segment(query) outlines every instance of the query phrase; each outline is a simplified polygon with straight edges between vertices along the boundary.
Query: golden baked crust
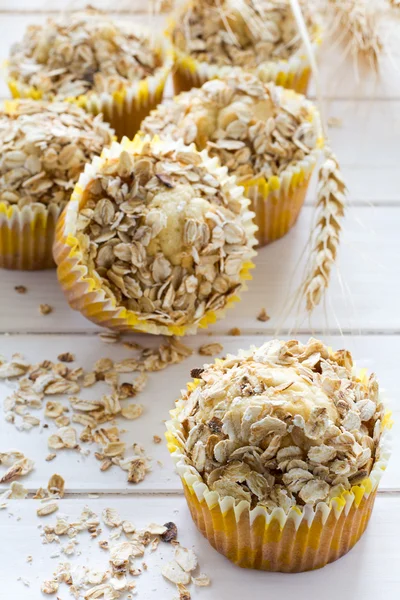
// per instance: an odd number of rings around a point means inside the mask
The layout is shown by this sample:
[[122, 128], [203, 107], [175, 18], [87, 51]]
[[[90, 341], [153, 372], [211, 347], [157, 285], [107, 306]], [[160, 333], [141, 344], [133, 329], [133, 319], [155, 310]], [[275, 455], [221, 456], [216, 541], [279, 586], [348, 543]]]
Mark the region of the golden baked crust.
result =
[[143, 132], [175, 139], [184, 139], [185, 143], [195, 142], [200, 149], [206, 148], [211, 156], [218, 156], [222, 164], [228, 167], [230, 173], [236, 175], [241, 182], [260, 176], [267, 178], [281, 173], [310, 155], [318, 146], [321, 136], [319, 117], [312, 104], [299, 95], [271, 84], [265, 84], [253, 75], [238, 70], [223, 79], [207, 81], [202, 87], [179, 95], [168, 105], [161, 105], [144, 120], [141, 127]]
[[331, 352], [322, 342], [311, 339], [305, 346], [294, 340], [287, 342], [274, 340], [262, 346], [204, 367], [196, 372], [196, 385], [189, 388], [178, 403], [178, 418], [182, 425], [182, 441], [188, 464], [193, 466], [211, 490], [218, 492], [220, 497], [231, 496], [238, 502], [245, 500], [253, 507], [259, 504], [270, 510], [280, 506], [287, 513], [292, 506], [327, 502], [368, 477], [374, 462], [379, 460], [379, 445], [384, 407], [379, 398], [377, 382], [373, 374], [365, 383], [355, 375], [351, 355], [346, 351]]
[[113, 93], [130, 83], [141, 80], [154, 73], [157, 68], [161, 66], [161, 59], [148, 34], [144, 29], [128, 27], [122, 23], [115, 23], [105, 13], [89, 7], [84, 11], [78, 11], [58, 20], [48, 19], [45, 25], [31, 25], [27, 30], [22, 41], [12, 47], [9, 60], [9, 76], [20, 83], [38, 90], [45, 99], [63, 99], [80, 96], [91, 91]]
[[57, 102], [51, 103], [39, 101], [22, 100], [7, 103], [4, 109], [0, 110], [0, 202], [21, 207], [34, 203], [40, 203], [46, 205], [55, 204], [62, 207], [66, 204], [77, 181], [86, 164], [102, 151], [104, 147], [111, 144], [114, 132], [107, 123], [103, 123], [101, 115], [94, 117], [75, 105]]

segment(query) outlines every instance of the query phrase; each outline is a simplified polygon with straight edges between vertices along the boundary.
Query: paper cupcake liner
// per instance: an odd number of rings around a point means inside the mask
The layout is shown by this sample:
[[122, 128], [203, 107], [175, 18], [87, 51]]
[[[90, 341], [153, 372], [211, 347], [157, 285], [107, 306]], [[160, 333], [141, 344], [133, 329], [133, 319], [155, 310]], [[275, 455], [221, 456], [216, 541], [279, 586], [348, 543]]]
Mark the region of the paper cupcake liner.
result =
[[[286, 60], [268, 61], [253, 69], [247, 69], [256, 75], [264, 82], [273, 82], [283, 87], [292, 89], [299, 93], [306, 94], [311, 74], [311, 66], [307, 56], [303, 51], [295, 54]], [[173, 81], [175, 94], [190, 90], [194, 87], [199, 87], [209, 80], [226, 76], [235, 67], [214, 65], [203, 61], [199, 61], [175, 46], [175, 61], [173, 73]], [[321, 28], [316, 24], [312, 36], [312, 50], [315, 55], [321, 43]], [[173, 45], [173, 31], [175, 21], [172, 20], [166, 32]]]
[[[91, 164], [87, 165], [76, 186], [70, 200], [58, 222], [53, 252], [58, 268], [57, 272], [59, 281], [70, 306], [98, 325], [121, 331], [133, 331], [155, 334], [180, 336], [196, 333], [198, 328], [205, 328], [224, 316], [226, 309], [240, 301], [238, 294], [230, 297], [224, 308], [207, 312], [198, 323], [180, 326], [174, 325], [160, 325], [148, 322], [135, 312], [117, 305], [115, 300], [106, 296], [99, 277], [95, 272], [90, 273], [88, 267], [84, 264], [82, 251], [76, 234], [76, 222], [79, 209], [84, 203], [84, 191], [97, 172], [100, 166], [110, 157], [118, 157], [121, 148], [136, 152], [140, 151], [145, 141], [150, 141], [150, 137], [136, 136], [133, 142], [124, 137], [121, 144], [114, 143], [110, 148], [106, 148], [100, 157], [96, 157]], [[235, 178], [227, 176], [227, 169], [219, 165], [218, 159], [210, 159], [206, 152], [202, 152], [204, 163], [212, 173], [223, 177], [225, 181], [232, 189], [237, 188], [230, 193], [242, 196], [243, 214], [243, 223], [252, 247], [256, 245], [254, 215], [248, 208], [250, 202], [242, 194], [242, 189], [235, 184]], [[242, 283], [241, 292], [247, 290], [246, 281], [252, 279], [250, 271], [254, 266], [250, 259], [257, 253], [252, 249], [249, 253], [249, 259], [242, 266], [240, 277]], [[185, 148], [183, 141], [175, 142], [177, 150]], [[162, 146], [166, 143], [156, 138], [152, 142]], [[190, 147], [195, 152], [195, 145]]]
[[27, 205], [21, 208], [15, 205], [10, 205], [0, 202], [0, 267], [17, 270], [39, 270], [55, 267], [52, 251], [57, 220], [61, 211], [60, 207], [54, 204], [47, 206], [40, 204]]
[[[163, 65], [156, 70], [154, 74], [140, 81], [127, 85], [123, 85], [118, 91], [111, 93], [106, 92], [85, 94], [78, 97], [67, 98], [66, 101], [74, 103], [95, 115], [103, 112], [104, 120], [111, 124], [119, 140], [124, 136], [133, 138], [139, 129], [142, 121], [162, 100], [166, 81], [172, 68], [174, 52], [167, 41], [161, 40], [159, 50], [163, 60]], [[29, 98], [35, 100], [42, 99], [43, 95], [40, 90], [23, 84], [12, 78], [8, 78], [8, 86], [14, 98]]]
[[[271, 512], [259, 504], [252, 510], [248, 502], [242, 501], [236, 505], [232, 497], [222, 497], [216, 492], [210, 490], [194, 467], [187, 464], [182, 438], [182, 427], [177, 417], [180, 411], [179, 406], [171, 412], [172, 420], [166, 423], [168, 447], [183, 485], [185, 496], [194, 522], [215, 549], [240, 567], [292, 573], [318, 569], [346, 554], [359, 540], [366, 528], [371, 514], [380, 480], [386, 468], [390, 453], [390, 439], [391, 415], [387, 410], [382, 425], [383, 430], [379, 446], [379, 457], [375, 462], [368, 478], [326, 503], [321, 502], [314, 506], [293, 506], [287, 514], [282, 508], [276, 508]], [[187, 386], [192, 390], [196, 385], [196, 380]]]
[[273, 176], [267, 179], [263, 176], [239, 182], [244, 187], [246, 196], [251, 202], [251, 209], [255, 214], [255, 222], [258, 228], [256, 236], [260, 247], [264, 246], [284, 236], [295, 224], [305, 200], [311, 176], [316, 165], [321, 149], [324, 145], [319, 113], [311, 102], [292, 90], [282, 90], [283, 95], [290, 99], [296, 99], [308, 111], [310, 120], [316, 125], [317, 137], [316, 148], [302, 160], [292, 164], [288, 167], [278, 176]]
[[303, 206], [312, 173], [318, 158], [319, 150], [311, 152], [306, 159], [287, 169], [280, 177], [274, 176], [267, 180], [263, 177], [240, 183], [244, 188], [246, 196], [251, 202], [251, 209], [255, 214], [255, 222], [258, 228], [256, 235], [259, 246], [264, 246], [284, 236], [295, 224]]

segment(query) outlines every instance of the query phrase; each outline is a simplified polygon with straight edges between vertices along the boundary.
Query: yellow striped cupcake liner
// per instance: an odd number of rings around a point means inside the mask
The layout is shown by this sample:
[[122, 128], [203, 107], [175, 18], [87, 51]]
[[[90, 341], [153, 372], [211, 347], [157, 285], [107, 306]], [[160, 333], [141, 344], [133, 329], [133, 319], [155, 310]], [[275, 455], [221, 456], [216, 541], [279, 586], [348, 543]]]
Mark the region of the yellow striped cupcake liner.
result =
[[[178, 417], [183, 405], [178, 402], [176, 410], [171, 411], [172, 420], [166, 423], [168, 448], [175, 463], [177, 472], [181, 479], [185, 495], [193, 521], [215, 549], [240, 567], [290, 573], [301, 572], [320, 568], [346, 554], [359, 540], [367, 526], [373, 507], [380, 479], [385, 471], [390, 454], [390, 443], [391, 413], [387, 410], [382, 423], [383, 430], [379, 446], [379, 458], [375, 462], [368, 478], [326, 503], [321, 502], [314, 506], [293, 506], [287, 514], [282, 508], [276, 508], [271, 512], [259, 504], [252, 510], [248, 502], [242, 501], [236, 505], [232, 497], [222, 497], [216, 492], [210, 490], [194, 467], [187, 464], [183, 441], [183, 429]], [[196, 388], [196, 380], [187, 385], [190, 390]], [[241, 355], [247, 354], [242, 350]]]
[[[111, 93], [104, 92], [100, 93], [93, 92], [75, 97], [66, 98], [66, 101], [74, 103], [94, 115], [103, 113], [104, 119], [111, 125], [120, 140], [124, 135], [132, 139], [139, 129], [142, 121], [162, 100], [166, 81], [173, 65], [174, 52], [168, 40], [161, 38], [157, 42], [157, 52], [161, 58], [163, 64], [152, 75], [140, 81], [127, 85], [121, 85], [120, 89]], [[15, 79], [8, 77], [8, 86], [14, 98], [29, 98], [35, 100], [45, 99], [51, 100], [54, 98], [44, 97], [41, 90], [23, 84]]]
[[[248, 70], [256, 75], [264, 82], [272, 82], [283, 87], [291, 89], [303, 94], [307, 93], [311, 72], [311, 68], [308, 56], [304, 51], [296, 53], [286, 60], [269, 61], [260, 65], [255, 69]], [[173, 73], [173, 81], [175, 94], [192, 89], [194, 87], [201, 87], [207, 80], [223, 77], [228, 74], [233, 67], [229, 66], [219, 66], [198, 60], [175, 46], [175, 61]], [[322, 41], [320, 26], [316, 24], [311, 35], [312, 50], [315, 55]], [[173, 45], [173, 32], [176, 20], [171, 20], [166, 33]]]
[[[162, 335], [182, 336], [195, 333], [199, 328], [203, 329], [214, 323], [225, 315], [226, 309], [240, 301], [239, 295], [232, 296], [223, 308], [207, 312], [198, 323], [183, 326], [154, 324], [142, 319], [138, 313], [118, 305], [115, 300], [107, 297], [102, 286], [100, 277], [84, 263], [82, 250], [76, 235], [76, 223], [79, 210], [85, 203], [84, 192], [90, 182], [104, 163], [110, 158], [118, 157], [122, 149], [139, 154], [144, 143], [150, 142], [155, 145], [155, 152], [163, 147], [166, 142], [156, 138], [144, 137], [137, 135], [132, 142], [125, 137], [120, 144], [115, 142], [103, 151], [101, 157], [96, 157], [91, 164], [87, 165], [78, 182], [69, 201], [58, 222], [53, 252], [58, 268], [57, 273], [59, 281], [70, 306], [98, 325], [121, 331], [131, 331]], [[242, 224], [246, 231], [251, 247], [256, 246], [254, 215], [248, 208], [250, 203], [243, 195], [243, 189], [235, 185], [235, 178], [227, 176], [227, 169], [219, 165], [218, 159], [210, 159], [206, 152], [202, 152], [203, 164], [209, 168], [210, 172], [224, 179], [231, 189], [231, 193], [239, 199], [243, 207]], [[242, 284], [241, 291], [247, 290], [246, 281], [253, 279], [249, 271], [255, 267], [251, 259], [257, 253], [251, 249], [247, 260], [243, 263], [240, 275]], [[174, 144], [178, 151], [189, 148], [181, 141], [167, 143]], [[196, 151], [194, 144], [189, 149]]]
[[17, 270], [39, 270], [55, 267], [52, 252], [52, 247], [54, 240], [57, 220], [61, 211], [60, 207], [54, 204], [48, 206], [38, 203], [27, 205], [21, 208], [15, 205], [9, 205], [0, 201], [0, 267]]

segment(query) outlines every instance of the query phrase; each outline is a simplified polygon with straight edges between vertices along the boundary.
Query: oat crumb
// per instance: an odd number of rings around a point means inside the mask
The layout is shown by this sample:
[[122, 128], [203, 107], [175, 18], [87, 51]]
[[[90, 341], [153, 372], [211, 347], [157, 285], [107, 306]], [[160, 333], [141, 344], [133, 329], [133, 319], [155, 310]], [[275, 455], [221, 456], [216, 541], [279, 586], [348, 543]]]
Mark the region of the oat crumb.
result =
[[40, 312], [42, 315], [46, 315], [51, 313], [53, 312], [53, 308], [50, 305], [46, 304], [40, 304], [39, 308]]
[[259, 313], [256, 319], [262, 322], [266, 322], [271, 319], [270, 318], [265, 309], [266, 308], [262, 308]]
[[153, 438], [153, 442], [156, 444], [160, 444], [162, 442], [162, 438], [160, 436], [156, 435], [154, 435]]
[[220, 343], [214, 342], [216, 343], [211, 343], [202, 345], [199, 349], [199, 354], [203, 356], [212, 356], [218, 354], [223, 351], [223, 347]]
[[229, 335], [234, 336], [239, 336], [241, 335], [241, 331], [240, 328], [236, 327], [233, 328], [229, 330]]
[[14, 287], [15, 291], [19, 294], [25, 294], [27, 292], [27, 288], [26, 287], [22, 285], [19, 285]]

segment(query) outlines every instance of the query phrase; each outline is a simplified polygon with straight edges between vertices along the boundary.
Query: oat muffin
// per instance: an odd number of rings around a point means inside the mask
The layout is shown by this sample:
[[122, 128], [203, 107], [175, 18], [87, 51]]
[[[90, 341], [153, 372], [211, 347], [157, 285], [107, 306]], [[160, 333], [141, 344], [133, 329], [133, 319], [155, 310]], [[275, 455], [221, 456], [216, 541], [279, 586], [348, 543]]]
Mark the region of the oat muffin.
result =
[[334, 352], [317, 340], [311, 338], [305, 346], [294, 340], [287, 342], [273, 340], [263, 345], [194, 370], [194, 379], [171, 413], [173, 420], [167, 424], [169, 447], [175, 459], [194, 521], [216, 549], [241, 566], [276, 571], [297, 572], [321, 567], [345, 554], [358, 540], [365, 528], [373, 506], [379, 480], [388, 458], [387, 435], [390, 419], [381, 397], [375, 376], [356, 372], [350, 352], [343, 350]]
[[[303, 47], [289, 0], [201, 0], [187, 3], [179, 10], [176, 19], [169, 32], [176, 51], [176, 63], [173, 76], [176, 93], [200, 86], [207, 80], [225, 75], [232, 67], [236, 66], [255, 73], [264, 81], [270, 81], [306, 94], [310, 73], [310, 65]], [[315, 52], [319, 42], [319, 29], [306, 2], [302, 2], [302, 9]]]
[[93, 113], [103, 112], [105, 120], [110, 122], [119, 137], [126, 135], [133, 137], [142, 119], [161, 101], [165, 82], [172, 63], [172, 54], [165, 40], [156, 38], [145, 29], [134, 24], [114, 22], [103, 12], [89, 8], [56, 20], [50, 19], [43, 25], [32, 25], [28, 27], [22, 40], [11, 48], [8, 67], [9, 85], [14, 97], [29, 97], [50, 100], [72, 100]]
[[121, 330], [134, 330], [171, 335], [192, 333], [223, 315], [225, 309], [236, 300], [252, 265], [255, 226], [242, 190], [219, 164], [217, 159], [210, 159], [206, 152], [198, 153], [193, 145], [189, 147], [180, 142], [165, 141], [137, 136], [133, 142], [126, 139], [120, 144], [115, 143], [88, 167], [79, 182], [59, 224], [55, 255], [59, 268], [59, 279], [72, 306], [97, 323]]
[[244, 186], [256, 216], [256, 223], [259, 229], [257, 235], [260, 245], [264, 245], [284, 235], [295, 223], [304, 201], [310, 177], [322, 143], [322, 137], [319, 116], [314, 106], [301, 95], [277, 86], [263, 83], [253, 75], [238, 70], [223, 79], [206, 82], [202, 87], [179, 95], [169, 104], [161, 105], [144, 120], [141, 127], [142, 132], [178, 139], [182, 137], [186, 144], [195, 142], [199, 149], [206, 148], [211, 156], [217, 156], [223, 165], [227, 166], [230, 174], [235, 175], [239, 184]]
[[19, 269], [40, 269], [54, 266], [52, 251], [56, 220], [67, 202], [84, 166], [113, 141], [113, 131], [108, 124], [103, 122], [101, 116], [94, 117], [75, 105], [58, 102], [49, 103], [43, 101], [22, 100], [7, 102], [0, 112], [0, 267]]

